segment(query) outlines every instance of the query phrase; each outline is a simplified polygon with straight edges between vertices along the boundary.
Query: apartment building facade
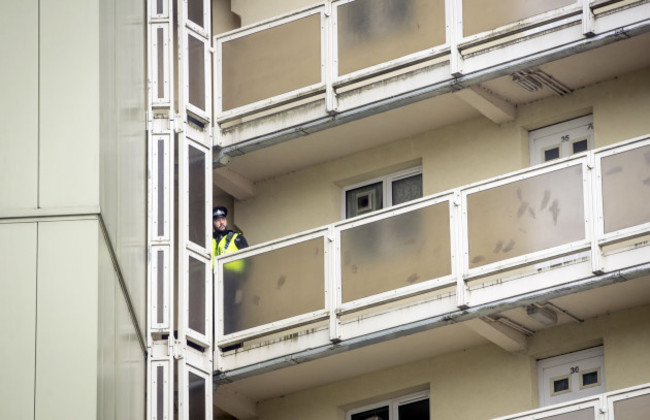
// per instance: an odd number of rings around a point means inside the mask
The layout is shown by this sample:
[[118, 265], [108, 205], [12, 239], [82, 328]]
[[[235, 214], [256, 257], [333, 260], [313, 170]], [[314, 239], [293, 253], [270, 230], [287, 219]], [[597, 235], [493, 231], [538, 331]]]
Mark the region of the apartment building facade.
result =
[[[15, 345], [3, 347], [3, 408], [14, 418], [281, 419], [395, 420], [400, 419], [643, 419], [650, 410], [650, 56], [650, 3], [645, 0], [484, 1], [480, 0], [199, 0], [68, 2], [55, 5], [37, 1], [2, 6], [3, 34], [27, 33], [2, 47], [8, 62], [5, 81], [3, 152], [0, 213], [4, 326]], [[226, 205], [230, 226], [243, 231], [251, 246], [211, 262], [212, 205]]]

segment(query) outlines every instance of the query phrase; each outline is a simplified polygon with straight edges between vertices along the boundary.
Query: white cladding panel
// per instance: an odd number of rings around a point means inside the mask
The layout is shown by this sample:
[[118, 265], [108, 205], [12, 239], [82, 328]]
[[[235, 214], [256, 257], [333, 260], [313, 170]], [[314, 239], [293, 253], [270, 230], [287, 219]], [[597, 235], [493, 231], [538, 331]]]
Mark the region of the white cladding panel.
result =
[[37, 297], [36, 362], [35, 419], [91, 419], [97, 416], [98, 303], [98, 236], [99, 228], [97, 220], [79, 220], [75, 221], [41, 222], [38, 228]]
[[34, 418], [34, 383], [35, 371], [34, 360], [36, 348], [35, 338], [36, 318], [36, 265], [37, 223], [15, 223], [13, 224], [0, 224], [0, 329], [3, 335], [3, 344], [0, 349], [0, 418], [20, 420]]
[[40, 2], [39, 75], [40, 98], [39, 121], [40, 148], [39, 159], [39, 191], [41, 207], [98, 206], [99, 202], [99, 59], [98, 0], [62, 0], [54, 2]]
[[0, 160], [0, 211], [19, 208], [35, 208], [37, 204], [38, 116], [38, 0], [25, 0], [21, 1], [0, 1], [0, 37], [3, 41], [0, 45], [0, 55], [2, 62], [0, 69], [0, 91], [2, 95], [0, 102]]
[[100, 199], [102, 216], [112, 244], [140, 326], [144, 328], [146, 309], [146, 213], [146, 175], [145, 76], [145, 10], [141, 3], [127, 0], [112, 0], [101, 3], [100, 16], [100, 91], [101, 126], [100, 139]]

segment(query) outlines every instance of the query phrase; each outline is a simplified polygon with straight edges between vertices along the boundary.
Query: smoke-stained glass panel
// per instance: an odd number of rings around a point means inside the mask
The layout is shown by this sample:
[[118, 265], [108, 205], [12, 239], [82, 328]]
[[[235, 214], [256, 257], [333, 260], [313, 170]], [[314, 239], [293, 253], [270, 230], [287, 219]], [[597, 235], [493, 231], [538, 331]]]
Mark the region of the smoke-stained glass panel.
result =
[[341, 234], [341, 260], [342, 294], [343, 302], [347, 302], [444, 276], [451, 273], [450, 226], [449, 203], [443, 202], [389, 218], [343, 230]]
[[231, 333], [323, 309], [325, 300], [324, 293], [324, 239], [319, 237], [314, 239], [238, 260], [225, 264], [223, 269], [224, 287], [223, 291], [224, 329], [225, 334]]
[[464, 36], [467, 36], [494, 29], [509, 24], [552, 10], [567, 6], [576, 2], [576, 0], [546, 0], [542, 1], [536, 0], [463, 0], [462, 6], [463, 14]]
[[602, 158], [603, 207], [605, 227], [605, 233], [611, 232], [650, 222], [650, 146], [646, 146]]
[[342, 75], [440, 45], [445, 43], [445, 17], [444, 0], [358, 0], [337, 7], [338, 28], [339, 74]]
[[321, 81], [321, 30], [320, 15], [316, 14], [223, 43], [222, 52], [222, 110], [227, 110], [315, 84]]
[[500, 186], [469, 194], [467, 200], [469, 251], [469, 267], [473, 268], [580, 240], [585, 238], [585, 224], [582, 165], [575, 165]]

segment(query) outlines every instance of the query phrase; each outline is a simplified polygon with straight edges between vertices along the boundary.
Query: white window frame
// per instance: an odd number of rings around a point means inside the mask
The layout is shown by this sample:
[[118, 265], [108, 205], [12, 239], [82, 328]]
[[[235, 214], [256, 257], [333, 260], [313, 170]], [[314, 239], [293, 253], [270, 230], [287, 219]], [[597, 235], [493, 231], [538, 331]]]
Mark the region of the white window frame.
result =
[[[543, 407], [591, 396], [605, 392], [604, 361], [604, 355], [603, 346], [588, 349], [537, 361], [538, 372], [539, 406]], [[598, 371], [598, 383], [586, 386], [582, 385], [582, 374]], [[557, 392], [552, 391], [553, 380], [568, 378], [569, 382], [569, 389]]]
[[[422, 166], [417, 166], [378, 177], [367, 180], [344, 187], [341, 192], [341, 216], [343, 220], [347, 219], [346, 208], [347, 208], [346, 197], [348, 191], [352, 190], [372, 184], [382, 182], [383, 203], [381, 208], [375, 210], [381, 210], [393, 206], [392, 188], [391, 187], [393, 182], [406, 178], [422, 174]], [[358, 216], [353, 216], [349, 218], [357, 217]]]
[[374, 409], [389, 406], [389, 420], [399, 420], [398, 410], [400, 406], [424, 400], [430, 400], [430, 394], [428, 390], [419, 392], [391, 399], [385, 400], [372, 404], [346, 411], [346, 420], [351, 420], [353, 415]]
[[531, 166], [549, 162], [542, 159], [542, 155], [543, 151], [559, 146], [559, 159], [571, 156], [573, 153], [570, 146], [577, 140], [581, 141], [586, 138], [588, 146], [587, 150], [593, 150], [594, 146], [593, 131], [593, 113], [585, 116], [563, 122], [535, 130], [529, 131], [529, 148], [530, 162]]

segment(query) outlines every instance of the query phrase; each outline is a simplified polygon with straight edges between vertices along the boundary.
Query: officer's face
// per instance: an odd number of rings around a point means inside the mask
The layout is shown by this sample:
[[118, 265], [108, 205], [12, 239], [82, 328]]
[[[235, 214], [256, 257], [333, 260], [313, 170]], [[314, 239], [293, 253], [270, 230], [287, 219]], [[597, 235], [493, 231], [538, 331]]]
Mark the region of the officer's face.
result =
[[214, 224], [214, 228], [218, 231], [224, 231], [227, 227], [227, 219], [224, 217], [221, 217], [214, 219], [213, 224]]

